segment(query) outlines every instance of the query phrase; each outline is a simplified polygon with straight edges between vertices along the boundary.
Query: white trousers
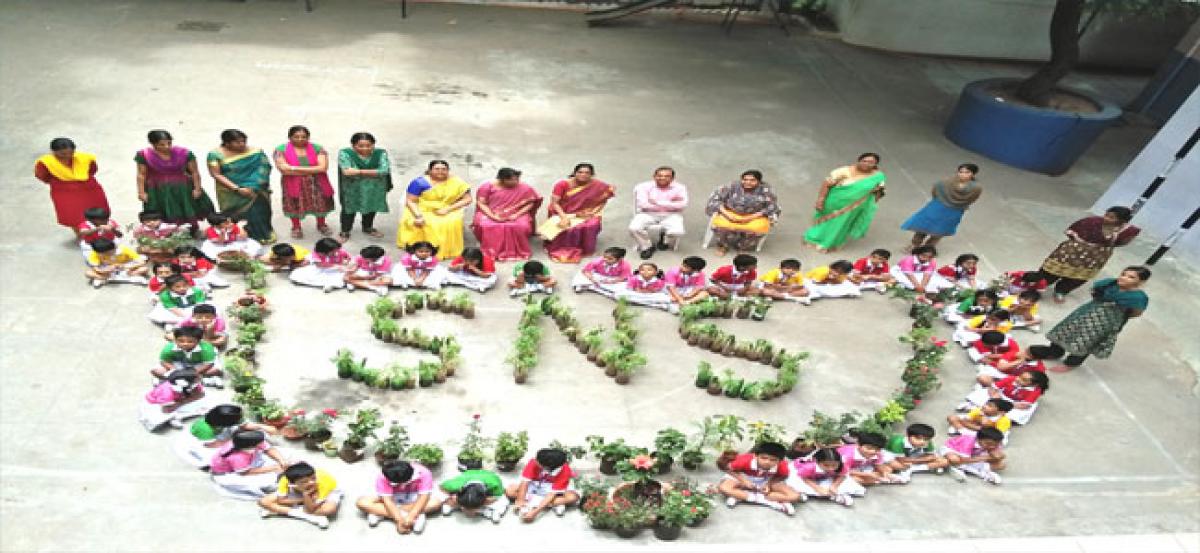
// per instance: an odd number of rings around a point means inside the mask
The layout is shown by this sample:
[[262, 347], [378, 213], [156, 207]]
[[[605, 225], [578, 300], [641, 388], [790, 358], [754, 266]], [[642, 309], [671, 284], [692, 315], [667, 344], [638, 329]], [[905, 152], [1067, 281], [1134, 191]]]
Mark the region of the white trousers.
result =
[[685, 234], [683, 216], [679, 213], [636, 213], [631, 220], [628, 229], [635, 241], [639, 250], [644, 250], [654, 246], [653, 241], [648, 232], [651, 227], [661, 227], [673, 244], [681, 236]]

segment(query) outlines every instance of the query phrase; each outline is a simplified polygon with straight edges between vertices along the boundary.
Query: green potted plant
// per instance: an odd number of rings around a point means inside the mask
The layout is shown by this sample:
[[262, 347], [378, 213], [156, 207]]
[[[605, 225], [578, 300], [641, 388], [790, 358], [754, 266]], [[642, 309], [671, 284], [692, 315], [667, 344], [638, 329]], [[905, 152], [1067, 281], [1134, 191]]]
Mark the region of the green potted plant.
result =
[[260, 422], [278, 429], [282, 427], [288, 423], [287, 409], [279, 400], [271, 399], [253, 406], [250, 409], [253, 414]]
[[429, 387], [433, 385], [440, 367], [437, 363], [426, 361], [419, 361], [417, 369], [419, 386], [424, 387]]
[[647, 364], [647, 359], [645, 355], [634, 352], [625, 352], [625, 354], [619, 357], [614, 363], [616, 372], [615, 379], [615, 383], [624, 385], [630, 382], [632, 374]]
[[374, 457], [377, 463], [381, 466], [392, 460], [396, 460], [405, 454], [409, 447], [410, 441], [406, 428], [396, 421], [392, 421], [388, 428], [386, 437], [377, 441]]
[[337, 351], [334, 357], [329, 360], [334, 363], [337, 370], [338, 377], [344, 379], [351, 378], [354, 367], [354, 359], [352, 351], [346, 348], [342, 348]]
[[707, 388], [712, 380], [713, 376], [712, 364], [706, 361], [701, 361], [697, 368], [697, 372], [694, 383], [697, 388]]
[[601, 480], [595, 479], [587, 479], [580, 482], [580, 495], [582, 500], [580, 509], [594, 529], [603, 530], [612, 529], [616, 519], [615, 508], [612, 500], [609, 496], [609, 486]]
[[738, 455], [737, 445], [745, 437], [744, 418], [733, 415], [715, 415], [708, 418], [712, 425], [713, 439], [713, 447], [717, 454], [716, 464], [719, 469], [725, 472], [728, 468], [728, 464]]
[[415, 313], [419, 309], [423, 308], [425, 306], [426, 296], [423, 292], [408, 292], [404, 297], [405, 311], [409, 314]]
[[282, 437], [288, 440], [299, 440], [307, 437], [307, 430], [309, 423], [305, 410], [297, 408], [293, 410], [287, 423], [280, 431]]
[[551, 441], [547, 446], [548, 448], [557, 449], [566, 453], [569, 459], [579, 460], [586, 456], [588, 451], [586, 447], [575, 445], [567, 445], [557, 439]]
[[656, 538], [666, 541], [672, 541], [678, 539], [684, 526], [689, 525], [697, 518], [697, 510], [689, 500], [690, 490], [682, 490], [668, 489], [662, 493], [662, 502], [655, 508], [655, 524], [653, 532]]
[[610, 475], [617, 474], [616, 466], [618, 462], [628, 459], [638, 453], [639, 449], [625, 443], [624, 439], [620, 438], [615, 441], [608, 442], [601, 436], [592, 435], [586, 438], [589, 450], [600, 463], [598, 470], [603, 474]]
[[643, 503], [628, 500], [617, 496], [613, 501], [613, 509], [612, 526], [616, 534], [620, 537], [627, 539], [635, 537], [650, 523], [654, 514], [653, 509]]
[[355, 419], [348, 424], [349, 434], [343, 443], [337, 455], [346, 463], [353, 463], [362, 459], [369, 439], [375, 438], [375, 432], [383, 426], [378, 408], [359, 409], [355, 414]]
[[338, 415], [336, 410], [328, 408], [307, 419], [305, 445], [309, 450], [316, 451], [322, 451], [321, 445], [332, 437], [331, 425]]
[[834, 447], [842, 445], [844, 436], [858, 423], [859, 417], [857, 413], [852, 412], [844, 413], [839, 416], [831, 416], [818, 411], [814, 411], [808, 427], [803, 433], [804, 440], [813, 448], [828, 447]]
[[391, 317], [397, 303], [389, 297], [380, 297], [367, 305], [366, 312], [373, 318], [378, 319]]
[[474, 302], [469, 294], [464, 292], [456, 295], [451, 301], [455, 312], [467, 319], [475, 319], [475, 306]]
[[440, 465], [444, 455], [442, 448], [436, 444], [428, 443], [412, 445], [407, 452], [407, 457], [431, 470], [436, 470]]
[[752, 300], [750, 319], [757, 321], [761, 321], [765, 320], [768, 311], [770, 310], [774, 303], [772, 299], [764, 297], [758, 297]]
[[502, 432], [495, 438], [494, 455], [497, 470], [503, 472], [510, 472], [514, 470], [519, 462], [528, 451], [528, 436], [526, 431], [521, 431], [516, 433]]
[[658, 431], [654, 443], [655, 449], [653, 454], [659, 474], [664, 474], [668, 472], [674, 462], [683, 452], [687, 446], [687, 438], [684, 433], [674, 428], [666, 428]]
[[690, 527], [698, 526], [711, 515], [713, 503], [714, 492], [705, 489], [688, 479], [681, 479], [671, 483], [670, 489], [681, 496], [687, 512], [692, 519], [685, 524]]
[[486, 448], [490, 445], [490, 440], [482, 435], [481, 414], [474, 414], [471, 421], [467, 424], [468, 431], [464, 438], [457, 457], [458, 469], [462, 471], [478, 469], [482, 468]]

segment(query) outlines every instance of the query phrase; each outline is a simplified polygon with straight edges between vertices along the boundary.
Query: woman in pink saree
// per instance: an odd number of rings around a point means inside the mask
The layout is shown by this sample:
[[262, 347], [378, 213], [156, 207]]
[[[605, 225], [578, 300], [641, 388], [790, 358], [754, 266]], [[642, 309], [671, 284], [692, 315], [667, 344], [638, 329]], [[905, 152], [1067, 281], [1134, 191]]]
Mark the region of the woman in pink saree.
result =
[[596, 249], [597, 237], [601, 230], [602, 212], [608, 200], [616, 194], [613, 187], [594, 177], [594, 167], [589, 163], [580, 163], [575, 167], [571, 176], [555, 184], [548, 210], [549, 219], [538, 228], [538, 233], [542, 236], [546, 250], [552, 260], [564, 263], [577, 263], [585, 256], [592, 255]]
[[476, 194], [477, 205], [472, 224], [472, 229], [484, 254], [498, 261], [528, 260], [532, 254], [529, 241], [536, 228], [535, 215], [543, 200], [533, 188], [520, 180], [521, 172], [508, 167], [499, 169], [495, 180], [482, 183]]

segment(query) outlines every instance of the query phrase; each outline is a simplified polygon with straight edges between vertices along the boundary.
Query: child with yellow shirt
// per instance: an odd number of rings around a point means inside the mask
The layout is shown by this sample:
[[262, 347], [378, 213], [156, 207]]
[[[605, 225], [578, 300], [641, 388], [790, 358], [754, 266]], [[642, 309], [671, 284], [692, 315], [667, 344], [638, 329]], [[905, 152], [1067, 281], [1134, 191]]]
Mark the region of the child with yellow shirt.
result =
[[760, 277], [761, 284], [761, 294], [772, 299], [796, 301], [804, 305], [811, 305], [810, 291], [805, 287], [804, 276], [800, 271], [801, 267], [801, 261], [794, 259], [786, 259], [780, 262], [780, 266], [767, 272]]
[[860, 287], [849, 278], [854, 266], [848, 260], [838, 260], [828, 265], [817, 267], [809, 271], [805, 276], [805, 284], [812, 298], [862, 297]]
[[1011, 295], [1000, 300], [998, 305], [1010, 313], [1010, 321], [1013, 328], [1022, 328], [1034, 332], [1039, 332], [1042, 321], [1038, 315], [1039, 309], [1038, 303], [1042, 296], [1037, 290], [1025, 290], [1015, 296]]
[[104, 238], [100, 238], [91, 243], [91, 250], [85, 254], [87, 266], [85, 273], [94, 288], [99, 288], [110, 282], [124, 282], [146, 285], [149, 281], [147, 277], [149, 270], [146, 264], [146, 259], [131, 248], [123, 245], [119, 246], [112, 241]]

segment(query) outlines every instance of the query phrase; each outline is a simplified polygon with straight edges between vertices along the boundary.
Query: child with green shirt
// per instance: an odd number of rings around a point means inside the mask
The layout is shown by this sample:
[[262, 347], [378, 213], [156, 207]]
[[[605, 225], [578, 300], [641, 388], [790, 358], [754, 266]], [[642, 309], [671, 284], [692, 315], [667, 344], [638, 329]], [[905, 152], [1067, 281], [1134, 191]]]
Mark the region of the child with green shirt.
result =
[[535, 259], [517, 264], [513, 270], [513, 279], [509, 282], [510, 296], [515, 297], [537, 292], [552, 294], [557, 283], [553, 277], [549, 267]]
[[150, 371], [155, 378], [162, 378], [173, 370], [182, 369], [194, 369], [204, 385], [218, 388], [223, 387], [222, 372], [216, 365], [217, 356], [215, 348], [210, 344], [202, 340], [203, 329], [196, 327], [180, 327], [173, 330], [174, 341], [165, 345], [160, 352], [159, 357], [160, 365]]
[[915, 423], [908, 426], [904, 434], [893, 434], [883, 449], [893, 455], [887, 465], [905, 480], [910, 479], [912, 473], [933, 471], [939, 474], [943, 473], [948, 464], [945, 459], [937, 455], [936, 450], [932, 442], [935, 432], [932, 426], [921, 423]]
[[460, 509], [469, 516], [480, 516], [498, 524], [508, 509], [509, 502], [504, 493], [505, 489], [500, 478], [496, 473], [485, 470], [467, 470], [455, 477], [442, 482], [439, 487], [448, 495], [448, 499], [442, 504], [441, 511], [443, 516], [448, 516], [456, 509]]

